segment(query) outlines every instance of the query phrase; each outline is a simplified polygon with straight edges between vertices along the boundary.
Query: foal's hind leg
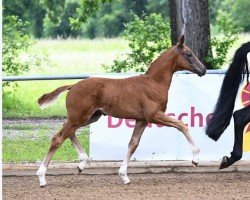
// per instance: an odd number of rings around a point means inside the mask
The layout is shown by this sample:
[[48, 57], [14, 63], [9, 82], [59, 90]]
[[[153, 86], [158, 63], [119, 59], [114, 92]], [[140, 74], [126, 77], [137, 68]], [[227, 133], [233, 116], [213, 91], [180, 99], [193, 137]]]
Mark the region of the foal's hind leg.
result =
[[141, 136], [147, 125], [147, 123], [143, 121], [137, 121], [132, 135], [131, 139], [129, 143], [128, 150], [127, 154], [119, 170], [119, 174], [122, 179], [124, 183], [125, 184], [131, 183], [127, 175], [127, 167], [130, 159], [132, 155], [135, 151], [139, 143]]
[[46, 185], [45, 174], [49, 164], [52, 157], [55, 152], [68, 137], [75, 132], [78, 127], [77, 125], [67, 121], [67, 122], [64, 126], [58, 133], [53, 136], [51, 144], [48, 152], [46, 156], [40, 166], [36, 174], [39, 178], [40, 183], [40, 187], [42, 187]]
[[[70, 137], [70, 139], [72, 143], [76, 149], [76, 150], [78, 154], [78, 158], [80, 161], [80, 162], [77, 168], [78, 168], [78, 172], [81, 173], [83, 170], [88, 160], [88, 156], [87, 155], [84, 151], [80, 143], [75, 134], [72, 134]], [[83, 124], [82, 126], [85, 126], [95, 122], [101, 117], [103, 113], [99, 110], [98, 110], [94, 112], [88, 121]]]
[[86, 165], [87, 161], [88, 161], [88, 157], [84, 150], [83, 149], [76, 135], [75, 134], [75, 133], [71, 135], [70, 138], [70, 139], [76, 150], [78, 154], [78, 159], [80, 160], [80, 164], [79, 162], [77, 169], [78, 168], [79, 173], [81, 173]]
[[199, 161], [199, 153], [200, 149], [198, 147], [194, 142], [190, 134], [189, 134], [187, 126], [181, 121], [176, 119], [174, 119], [166, 115], [164, 112], [160, 111], [156, 113], [152, 121], [154, 123], [160, 124], [165, 126], [172, 127], [176, 128], [184, 134], [190, 145], [193, 155], [193, 157], [192, 164], [196, 167]]
[[242, 158], [243, 148], [243, 132], [245, 127], [250, 121], [250, 106], [246, 107], [237, 111], [235, 111], [233, 117], [234, 117], [234, 121], [235, 137], [233, 150], [230, 157], [224, 156], [221, 162], [220, 169], [223, 169], [228, 167], [234, 163]]

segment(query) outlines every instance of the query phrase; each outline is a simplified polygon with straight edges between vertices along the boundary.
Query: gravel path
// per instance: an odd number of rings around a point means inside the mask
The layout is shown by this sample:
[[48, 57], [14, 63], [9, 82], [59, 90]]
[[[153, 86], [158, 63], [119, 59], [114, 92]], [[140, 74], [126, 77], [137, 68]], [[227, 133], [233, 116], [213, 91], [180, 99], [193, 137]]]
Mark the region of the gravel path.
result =
[[[243, 173], [237, 172], [235, 173], [176, 173], [154, 174], [131, 174], [130, 178], [132, 182], [130, 185], [122, 185], [120, 178], [116, 175], [69, 175], [47, 176], [48, 187], [43, 188], [39, 188], [38, 183], [38, 178], [34, 176], [10, 177], [2, 177], [3, 195], [3, 199], [8, 200], [18, 199], [35, 200], [43, 199], [62, 200], [66, 199], [107, 200], [143, 200], [167, 200], [165, 199], [174, 200], [199, 200], [226, 200], [250, 200], [250, 173]], [[42, 128], [45, 133], [49, 136], [59, 129], [65, 121], [65, 119], [26, 119], [24, 120], [3, 120], [3, 138], [24, 137], [30, 137], [30, 134], [35, 134]]]
[[[61, 119], [54, 118], [50, 119], [31, 119], [27, 118], [29, 119], [4, 119], [3, 122], [3, 139], [7, 138], [12, 139], [17, 137], [32, 139], [36, 139], [36, 137], [46, 136], [50, 137], [54, 134], [61, 129], [62, 125], [65, 123], [66, 119], [61, 118]], [[82, 132], [84, 128], [81, 128], [77, 130], [77, 134]]]
[[38, 127], [48, 128], [52, 130], [56, 130], [58, 127], [62, 126], [62, 124], [66, 121], [66, 117], [65, 119], [61, 118], [43, 119], [32, 119], [29, 118], [25, 119], [3, 119], [3, 128], [6, 127], [9, 129], [11, 129], [12, 126], [14, 129], [19, 126], [20, 127], [26, 127], [30, 126], [30, 128], [34, 128], [34, 129]]
[[129, 185], [122, 185], [120, 178], [116, 175], [75, 175], [53, 176], [48, 176], [47, 179], [48, 185], [44, 188], [39, 188], [37, 177], [33, 176], [25, 177], [3, 177], [3, 196], [5, 200], [9, 199], [25, 199], [29, 200], [50, 199], [56, 200], [57, 199], [63, 200], [64, 199], [71, 200], [75, 199], [98, 200], [151, 200], [157, 199], [158, 200], [197, 200], [226, 200], [246, 200], [250, 199], [250, 191], [249, 187], [250, 183], [250, 173], [241, 173], [179, 173], [157, 174], [131, 174], [130, 176], [132, 183]]

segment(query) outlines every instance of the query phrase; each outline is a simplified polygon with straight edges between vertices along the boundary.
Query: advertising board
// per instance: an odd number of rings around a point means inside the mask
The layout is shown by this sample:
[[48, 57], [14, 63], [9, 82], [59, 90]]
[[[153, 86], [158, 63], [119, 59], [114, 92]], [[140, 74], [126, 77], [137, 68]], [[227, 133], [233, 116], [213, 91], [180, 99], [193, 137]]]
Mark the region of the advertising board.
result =
[[[205, 129], [207, 121], [211, 114], [215, 105], [224, 76], [224, 74], [208, 74], [202, 78], [194, 74], [174, 74], [171, 86], [169, 92], [169, 98], [167, 106], [166, 114], [182, 121], [187, 124], [190, 133], [196, 143], [200, 148], [200, 160], [209, 161], [215, 161], [220, 160], [222, 156], [227, 155], [232, 151], [234, 138], [234, 127], [232, 118], [230, 125], [221, 137], [217, 143], [213, 141], [205, 135]], [[129, 141], [132, 134], [135, 121], [130, 119], [119, 119], [108, 116], [104, 116], [97, 122], [90, 125], [90, 158], [94, 160], [122, 160], [126, 154]], [[138, 147], [131, 159], [134, 160], [191, 160], [192, 158], [190, 147], [183, 134], [174, 128], [164, 127], [154, 124], [149, 124], [144, 132]], [[242, 108], [250, 99], [250, 88], [244, 88], [244, 83], [239, 90], [235, 108], [236, 109]], [[244, 152], [243, 159], [250, 159], [250, 126], [247, 126], [244, 135]], [[121, 76], [120, 76], [117, 78], [125, 78]]]

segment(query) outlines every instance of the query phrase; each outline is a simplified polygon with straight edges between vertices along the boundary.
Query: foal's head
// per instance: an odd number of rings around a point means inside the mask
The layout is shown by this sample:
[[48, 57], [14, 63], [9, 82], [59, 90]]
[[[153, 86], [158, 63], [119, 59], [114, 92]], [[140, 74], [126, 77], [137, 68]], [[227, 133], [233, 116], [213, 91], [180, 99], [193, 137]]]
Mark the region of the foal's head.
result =
[[176, 63], [176, 71], [183, 70], [187, 70], [192, 72], [200, 76], [201, 76], [205, 75], [206, 71], [206, 70], [205, 66], [201, 63], [191, 50], [186, 46], [184, 44], [184, 36], [183, 34], [180, 38], [179, 43], [176, 47], [178, 53]]

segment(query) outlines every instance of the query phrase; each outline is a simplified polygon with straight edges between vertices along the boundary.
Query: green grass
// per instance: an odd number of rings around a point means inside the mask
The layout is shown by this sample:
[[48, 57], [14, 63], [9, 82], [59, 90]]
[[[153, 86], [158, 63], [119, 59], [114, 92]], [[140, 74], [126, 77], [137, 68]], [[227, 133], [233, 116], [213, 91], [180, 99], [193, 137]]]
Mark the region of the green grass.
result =
[[[104, 71], [101, 65], [104, 64], [111, 64], [114, 58], [128, 51], [128, 45], [126, 41], [118, 38], [118, 39], [74, 40], [38, 40], [36, 44], [30, 51], [36, 55], [47, 55], [50, 61], [49, 63], [45, 62], [40, 68], [34, 65], [31, 66], [31, 70], [25, 74], [27, 75], [45, 75], [74, 74], [97, 73], [103, 73]], [[55, 104], [43, 110], [38, 107], [37, 100], [42, 94], [50, 92], [60, 86], [77, 82], [77, 80], [69, 81], [34, 81], [20, 82], [18, 83], [19, 87], [14, 91], [7, 94], [3, 93], [3, 118], [15, 118], [38, 117], [59, 117], [66, 116], [65, 101], [66, 92], [61, 96], [59, 98]], [[222, 67], [226, 69], [236, 49], [243, 43], [247, 41], [250, 36], [249, 32], [248, 34], [241, 34], [238, 40], [229, 51], [227, 58], [227, 63]]]
[[[106, 65], [111, 64], [116, 56], [126, 52], [128, 49], [128, 45], [126, 41], [118, 38], [119, 39], [74, 40], [39, 40], [30, 51], [35, 55], [41, 56], [46, 55], [51, 62], [43, 62], [41, 68], [31, 64], [31, 70], [24, 75], [52, 75], [75, 74], [73, 75], [91, 73], [105, 73], [102, 64]], [[14, 91], [7, 93], [3, 92], [3, 118], [15, 118], [38, 117], [57, 117], [66, 116], [65, 101], [66, 92], [61, 96], [54, 105], [43, 110], [40, 109], [37, 103], [38, 98], [45, 93], [50, 92], [60, 86], [77, 82], [80, 80], [74, 80], [70, 81], [66, 80], [64, 81], [34, 81], [18, 82], [19, 87]], [[24, 60], [27, 55], [23, 55]]]
[[[74, 74], [97, 73], [103, 73], [102, 64], [108, 65], [112, 63], [113, 59], [117, 56], [128, 52], [128, 46], [127, 42], [121, 39], [100, 39], [98, 40], [38, 40], [35, 46], [30, 50], [34, 55], [43, 56], [45, 61], [39, 69], [35, 64], [31, 66], [31, 70], [24, 75], [45, 75]], [[3, 118], [15, 118], [42, 117], [46, 118], [51, 117], [57, 117], [66, 116], [65, 101], [66, 92], [61, 95], [55, 104], [42, 111], [37, 104], [37, 100], [42, 94], [50, 92], [60, 86], [77, 82], [77, 80], [67, 81], [46, 81], [18, 82], [19, 87], [14, 91], [7, 93], [3, 93]], [[3, 130], [18, 130], [26, 132], [26, 137], [3, 138], [2, 144], [3, 146], [3, 153], [2, 151], [3, 162], [12, 162], [33, 161], [42, 160], [47, 152], [51, 141], [48, 132], [49, 127], [45, 125], [38, 126], [39, 130], [35, 133], [36, 137], [34, 139], [34, 128], [30, 125], [4, 125]], [[77, 159], [77, 155], [69, 140], [66, 140], [53, 157], [53, 160], [71, 161]], [[243, 34], [240, 38], [229, 51], [228, 56], [229, 63], [236, 49], [243, 43], [249, 40], [250, 34]], [[77, 136], [85, 148], [86, 151], [89, 155], [89, 128]], [[228, 63], [223, 66], [223, 68], [228, 67]], [[51, 62], [46, 62], [47, 58]], [[24, 60], [26, 55], [23, 55]]]
[[[38, 68], [35, 64], [31, 65], [31, 70], [23, 75], [52, 75], [75, 74], [98, 73], [103, 73], [102, 63], [109, 66], [117, 55], [124, 53], [128, 50], [127, 42], [121, 39], [100, 39], [98, 40], [38, 40], [36, 44], [30, 51], [34, 55], [44, 58], [41, 67]], [[19, 87], [14, 91], [3, 93], [3, 118], [15, 118], [42, 117], [46, 118], [51, 117], [57, 117], [66, 116], [65, 100], [66, 92], [59, 97], [55, 104], [43, 110], [40, 109], [36, 101], [42, 94], [50, 92], [60, 86], [78, 82], [78, 80], [64, 81], [34, 81], [18, 82]], [[16, 137], [12, 138], [4, 137], [2, 142], [3, 148], [2, 154], [3, 162], [15, 162], [44, 160], [43, 159], [48, 150], [51, 140], [48, 134], [49, 127], [45, 125], [39, 125], [38, 130], [34, 134], [34, 128], [30, 125], [4, 125], [3, 128], [6, 131], [13, 131], [25, 131], [25, 137]], [[53, 160], [68, 161], [76, 160], [77, 156], [76, 152], [70, 141], [66, 140], [53, 156]], [[88, 155], [89, 153], [89, 129], [85, 129], [84, 133], [78, 135], [79, 140], [83, 145]], [[21, 56], [25, 60], [27, 55]]]
[[3, 118], [16, 118], [39, 117], [45, 117], [43, 118], [51, 117], [55, 117], [66, 116], [65, 100], [66, 92], [60, 96], [58, 100], [54, 104], [47, 108], [43, 110], [40, 109], [37, 102], [38, 98], [45, 93], [50, 92], [60, 86], [73, 83], [78, 81], [34, 81], [32, 82], [20, 82], [17, 90], [13, 93], [8, 93], [3, 95]]
[[[3, 151], [2, 152], [2, 156], [3, 162], [21, 162], [32, 161], [30, 162], [38, 161], [42, 161], [48, 150], [50, 145], [51, 140], [43, 129], [36, 133], [38, 134], [36, 138], [33, 138], [33, 136], [24, 138], [20, 137], [12, 138], [13, 139], [4, 138], [2, 142]], [[56, 152], [53, 157], [52, 160], [68, 161], [72, 161], [77, 159], [77, 154], [69, 139], [68, 138]], [[85, 129], [82, 133], [77, 135], [80, 142], [84, 148], [87, 154], [89, 155], [89, 129]]]
[[[26, 124], [14, 124], [12, 125], [3, 125], [3, 130], [30, 130], [34, 129], [34, 125]], [[49, 125], [43, 124], [41, 125], [39, 125], [39, 129], [42, 130], [40, 129], [44, 130], [48, 130], [50, 129]]]
[[46, 55], [50, 61], [50, 63], [46, 63], [39, 69], [34, 65], [28, 74], [39, 74], [37, 75], [44, 74], [48, 75], [50, 74], [54, 75], [59, 73], [62, 74], [96, 73], [105, 72], [101, 64], [110, 65], [113, 61], [117, 55], [124, 53], [128, 50], [128, 44], [125, 40], [117, 38], [119, 39], [99, 39], [91, 40], [87, 39], [79, 40], [74, 40], [70, 39], [66, 40], [38, 40], [35, 46], [29, 51], [36, 55]]

